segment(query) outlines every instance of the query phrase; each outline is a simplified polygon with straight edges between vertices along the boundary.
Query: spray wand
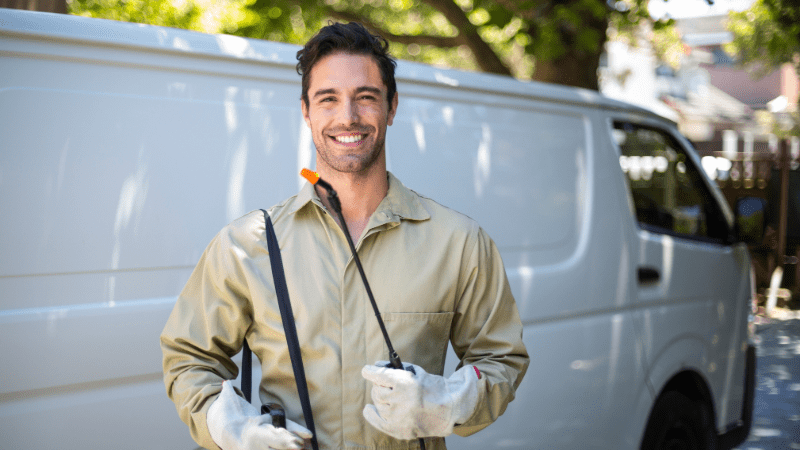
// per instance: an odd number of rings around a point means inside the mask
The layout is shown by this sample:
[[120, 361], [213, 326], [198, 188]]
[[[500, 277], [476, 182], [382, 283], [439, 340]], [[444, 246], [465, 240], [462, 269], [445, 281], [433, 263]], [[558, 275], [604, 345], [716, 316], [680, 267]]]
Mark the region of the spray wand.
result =
[[[376, 317], [387, 346], [389, 353], [389, 367], [403, 370], [404, 368], [399, 357], [393, 347], [380, 314], [375, 300], [365, 274], [341, 210], [341, 204], [337, 194], [331, 185], [320, 178], [319, 174], [308, 169], [303, 168], [300, 174], [313, 185], [319, 186], [325, 189], [328, 194], [328, 200], [338, 217], [349, 245]], [[408, 369], [413, 373], [415, 373], [412, 367]]]
[[[405, 368], [393, 347], [390, 340], [373, 295], [362, 266], [354, 244], [351, 237], [341, 209], [341, 203], [336, 192], [330, 184], [321, 179], [318, 173], [305, 168], [301, 170], [301, 175], [313, 185], [317, 185], [325, 189], [328, 194], [327, 198], [338, 217], [350, 248], [364, 285], [388, 349], [389, 355], [389, 363], [386, 367], [403, 370], [407, 370], [416, 375], [416, 373], [412, 366]], [[426, 450], [424, 438], [419, 438], [420, 450]]]

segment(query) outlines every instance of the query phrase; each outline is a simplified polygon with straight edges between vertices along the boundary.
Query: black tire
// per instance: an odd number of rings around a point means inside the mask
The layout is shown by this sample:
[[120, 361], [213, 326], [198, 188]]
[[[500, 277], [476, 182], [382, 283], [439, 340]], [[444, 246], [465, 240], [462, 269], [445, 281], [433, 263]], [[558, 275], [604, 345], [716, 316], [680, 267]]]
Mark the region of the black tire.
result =
[[658, 399], [651, 412], [640, 450], [717, 450], [717, 440], [712, 411], [706, 402], [692, 400], [679, 392], [672, 391], [665, 393]]

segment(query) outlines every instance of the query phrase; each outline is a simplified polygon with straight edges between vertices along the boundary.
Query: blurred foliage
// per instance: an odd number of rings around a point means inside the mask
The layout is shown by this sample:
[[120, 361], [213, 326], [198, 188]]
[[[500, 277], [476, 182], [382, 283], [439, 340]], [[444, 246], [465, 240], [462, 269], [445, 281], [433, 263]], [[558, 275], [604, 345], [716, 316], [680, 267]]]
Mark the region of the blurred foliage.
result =
[[796, 111], [785, 113], [785, 118], [779, 117], [772, 132], [779, 138], [786, 138], [792, 136], [800, 136], [800, 112]]
[[609, 21], [608, 36], [610, 40], [622, 40], [632, 47], [639, 47], [647, 44], [651, 45], [656, 56], [674, 69], [678, 69], [684, 52], [684, 46], [679, 31], [675, 25], [675, 20], [667, 17], [657, 20], [652, 19], [649, 14], [646, 1], [638, 0], [613, 1], [615, 12], [610, 14]]
[[201, 31], [198, 21], [202, 11], [197, 4], [190, 2], [185, 2], [181, 4], [167, 0], [68, 0], [68, 11], [73, 14], [90, 17], [179, 28]]
[[733, 40], [725, 49], [735, 55], [742, 64], [753, 68], [758, 76], [766, 75], [782, 64], [787, 63], [793, 64], [796, 71], [800, 73], [800, 9], [800, 3], [793, 0], [756, 0], [750, 9], [740, 12], [733, 12], [729, 13], [728, 28], [735, 35]]
[[597, 89], [597, 70], [606, 39], [626, 39], [636, 46], [645, 40], [653, 41], [657, 54], [667, 56], [681, 48], [672, 21], [654, 22], [649, 15], [646, 0], [223, 0], [184, 0], [180, 2], [165, 0], [70, 0], [70, 13], [95, 17], [177, 27], [213, 33], [225, 33], [247, 37], [302, 44], [329, 21], [359, 21], [390, 40], [392, 53], [399, 58], [430, 64], [499, 74]]
[[[800, 3], [793, 0], [756, 0], [749, 10], [729, 13], [728, 28], [734, 35], [733, 41], [725, 47], [726, 51], [736, 56], [739, 63], [751, 70], [756, 77], [763, 77], [782, 65], [788, 63], [792, 65], [800, 78]], [[772, 132], [780, 137], [800, 135], [800, 115], [795, 111], [778, 114], [773, 117]]]
[[800, 112], [795, 110], [769, 114], [770, 116], [767, 122], [767, 130], [781, 139], [793, 136], [800, 136]]
[[669, 21], [656, 22], [651, 34], [650, 35], [650, 41], [658, 58], [674, 69], [679, 69], [681, 61], [684, 55], [686, 45], [682, 42], [680, 33], [676, 26], [674, 26], [674, 20], [670, 19]]
[[[246, 8], [251, 12], [234, 34], [249, 37], [303, 44], [320, 28], [330, 21], [359, 21], [388, 39], [391, 44], [391, 52], [398, 58], [431, 64], [471, 70], [483, 70], [496, 73], [512, 74], [511, 68], [501, 64], [497, 52], [512, 61], [519, 77], [529, 79], [532, 72], [532, 59], [524, 59], [525, 51], [515, 40], [521, 21], [508, 14], [504, 18], [484, 8], [470, 4], [466, 10], [452, 0], [328, 0], [324, 1], [304, 0], [252, 0]], [[483, 45], [483, 58], [476, 58], [475, 41], [481, 41]], [[489, 57], [496, 58], [496, 65], [482, 67], [481, 62]], [[473, 41], [464, 37], [468, 34], [473, 34]]]

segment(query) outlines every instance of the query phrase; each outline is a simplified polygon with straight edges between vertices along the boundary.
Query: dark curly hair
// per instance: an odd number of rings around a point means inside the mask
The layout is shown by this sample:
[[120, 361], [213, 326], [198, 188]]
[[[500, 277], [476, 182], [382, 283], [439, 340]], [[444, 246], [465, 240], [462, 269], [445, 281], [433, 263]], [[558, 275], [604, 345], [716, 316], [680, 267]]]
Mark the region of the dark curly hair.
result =
[[336, 52], [343, 52], [351, 54], [361, 54], [373, 56], [380, 70], [383, 82], [387, 88], [387, 100], [391, 103], [396, 91], [396, 86], [394, 74], [396, 65], [394, 58], [388, 53], [389, 43], [379, 35], [373, 35], [363, 25], [353, 22], [347, 24], [337, 23], [330, 23], [309, 40], [303, 48], [297, 52], [298, 62], [295, 69], [302, 77], [302, 99], [307, 107], [309, 103], [308, 92], [309, 87], [311, 70], [316, 63], [329, 54]]

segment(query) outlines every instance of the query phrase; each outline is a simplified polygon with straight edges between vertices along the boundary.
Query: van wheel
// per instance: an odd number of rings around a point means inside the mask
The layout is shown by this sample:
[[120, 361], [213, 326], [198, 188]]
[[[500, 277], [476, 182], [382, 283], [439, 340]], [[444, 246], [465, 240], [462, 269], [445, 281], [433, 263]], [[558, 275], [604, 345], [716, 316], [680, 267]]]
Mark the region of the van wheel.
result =
[[700, 401], [694, 401], [679, 392], [672, 391], [663, 394], [652, 409], [640, 450], [717, 450], [717, 439], [711, 411], [707, 403]]

